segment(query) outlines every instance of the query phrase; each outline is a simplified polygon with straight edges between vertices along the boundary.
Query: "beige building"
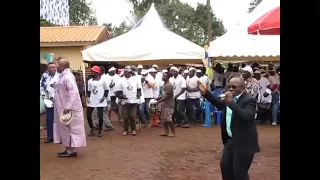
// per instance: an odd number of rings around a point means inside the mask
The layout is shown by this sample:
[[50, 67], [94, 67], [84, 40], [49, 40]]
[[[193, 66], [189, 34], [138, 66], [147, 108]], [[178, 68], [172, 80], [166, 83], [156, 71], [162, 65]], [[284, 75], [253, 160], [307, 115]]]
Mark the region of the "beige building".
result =
[[40, 27], [40, 53], [52, 53], [56, 57], [60, 56], [64, 58], [69, 58], [71, 65], [71, 69], [75, 70], [80, 69], [83, 63], [81, 51], [89, 47], [100, 43], [105, 41], [109, 39], [109, 35], [107, 30], [105, 26], [57, 26], [55, 27]]

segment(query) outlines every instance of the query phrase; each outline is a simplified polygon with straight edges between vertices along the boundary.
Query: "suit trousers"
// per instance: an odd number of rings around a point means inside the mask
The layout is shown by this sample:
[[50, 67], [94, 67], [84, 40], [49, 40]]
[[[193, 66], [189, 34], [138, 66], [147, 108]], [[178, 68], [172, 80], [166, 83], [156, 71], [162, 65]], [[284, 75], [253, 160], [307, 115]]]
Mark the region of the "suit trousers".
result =
[[254, 153], [243, 154], [236, 151], [235, 152], [234, 144], [232, 139], [230, 139], [225, 143], [224, 147], [220, 164], [221, 169], [222, 177], [223, 180], [249, 180], [249, 176], [248, 172], [254, 157]]

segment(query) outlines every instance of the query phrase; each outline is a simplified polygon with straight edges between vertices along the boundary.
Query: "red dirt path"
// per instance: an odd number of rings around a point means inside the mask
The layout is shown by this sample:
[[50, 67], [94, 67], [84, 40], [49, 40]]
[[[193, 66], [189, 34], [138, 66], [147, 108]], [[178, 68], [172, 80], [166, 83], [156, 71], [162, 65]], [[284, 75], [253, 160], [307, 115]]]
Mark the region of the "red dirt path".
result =
[[[189, 129], [176, 128], [176, 137], [172, 138], [164, 137], [158, 137], [157, 135], [162, 129], [157, 127], [145, 129], [135, 137], [132, 136], [122, 137], [122, 128], [115, 123], [115, 131], [105, 132], [103, 138], [92, 137], [88, 138], [88, 146], [80, 150], [77, 158], [61, 158], [57, 157], [57, 152], [62, 150], [61, 145], [53, 144], [43, 144], [43, 139], [40, 139], [40, 170], [41, 180], [194, 180], [221, 180], [219, 163], [221, 154], [222, 146], [219, 127], [205, 128], [198, 126], [194, 126]], [[259, 143], [261, 148], [261, 152], [256, 154], [254, 161], [249, 172], [251, 180], [280, 180], [280, 127], [262, 126], [258, 126], [259, 136]]]

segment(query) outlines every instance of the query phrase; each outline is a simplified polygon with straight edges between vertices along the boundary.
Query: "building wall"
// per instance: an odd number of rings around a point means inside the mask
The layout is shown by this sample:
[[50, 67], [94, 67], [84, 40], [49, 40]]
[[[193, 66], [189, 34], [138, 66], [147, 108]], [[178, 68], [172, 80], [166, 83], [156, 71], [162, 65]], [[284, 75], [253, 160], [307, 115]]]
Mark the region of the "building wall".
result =
[[83, 47], [43, 47], [41, 48], [40, 46], [40, 53], [54, 53], [54, 57], [56, 57], [60, 56], [63, 58], [67, 58], [70, 62], [71, 68], [72, 70], [76, 70], [81, 69], [81, 66], [83, 62], [82, 57], [81, 51], [85, 48]]

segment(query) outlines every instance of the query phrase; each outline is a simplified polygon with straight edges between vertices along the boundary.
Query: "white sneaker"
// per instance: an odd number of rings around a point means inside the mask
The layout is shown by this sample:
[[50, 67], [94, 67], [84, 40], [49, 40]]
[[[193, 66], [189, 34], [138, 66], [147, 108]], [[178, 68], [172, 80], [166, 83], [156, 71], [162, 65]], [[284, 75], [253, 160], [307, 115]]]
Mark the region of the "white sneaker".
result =
[[270, 125], [275, 126], [277, 126], [277, 124], [278, 123], [274, 122]]

